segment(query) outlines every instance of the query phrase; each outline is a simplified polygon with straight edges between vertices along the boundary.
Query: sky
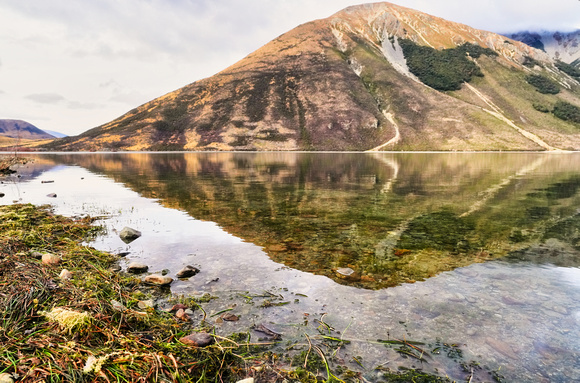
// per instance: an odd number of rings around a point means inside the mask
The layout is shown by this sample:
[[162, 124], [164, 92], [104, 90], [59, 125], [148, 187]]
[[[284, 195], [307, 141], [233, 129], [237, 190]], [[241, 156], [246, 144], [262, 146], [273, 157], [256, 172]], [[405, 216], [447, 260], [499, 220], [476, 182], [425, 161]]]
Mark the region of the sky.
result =
[[[25, 120], [42, 129], [75, 135], [112, 120], [137, 106], [195, 81], [212, 75], [228, 67], [276, 37], [305, 22], [330, 16], [348, 6], [360, 4], [362, 1], [334, 0], [0, 0], [0, 118]], [[454, 0], [392, 0], [397, 4], [480, 29], [502, 33], [530, 30], [572, 31], [580, 29], [580, 0], [480, 0], [476, 1]]]

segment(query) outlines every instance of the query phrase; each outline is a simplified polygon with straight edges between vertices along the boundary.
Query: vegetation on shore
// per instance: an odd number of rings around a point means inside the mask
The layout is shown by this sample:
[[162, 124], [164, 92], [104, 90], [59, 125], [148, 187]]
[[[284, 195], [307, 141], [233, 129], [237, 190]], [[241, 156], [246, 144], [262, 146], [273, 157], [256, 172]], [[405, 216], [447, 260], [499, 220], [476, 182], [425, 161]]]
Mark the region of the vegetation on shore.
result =
[[[82, 242], [99, 231], [88, 217], [73, 220], [52, 214], [48, 206], [37, 207], [29, 204], [0, 206], [0, 307], [4, 308], [0, 316], [0, 376], [7, 381], [32, 382], [135, 382], [139, 381], [170, 382], [233, 382], [250, 377], [262, 382], [294, 381], [313, 382], [324, 380], [328, 382], [363, 381], [361, 375], [331, 361], [322, 343], [305, 335], [305, 347], [301, 353], [291, 356], [275, 354], [268, 350], [271, 343], [254, 343], [249, 332], [233, 334], [227, 338], [216, 335], [210, 323], [204, 319], [198, 323], [181, 320], [172, 313], [150, 307], [141, 308], [138, 303], [144, 299], [171, 294], [159, 288], [145, 285], [135, 276], [114, 271], [119, 257], [84, 246]], [[382, 372], [381, 381], [390, 382], [416, 381], [425, 382], [443, 382], [451, 380], [417, 370], [389, 371]], [[398, 347], [412, 358], [423, 359], [423, 351], [408, 341], [388, 341], [386, 345]], [[207, 333], [213, 343], [205, 347], [193, 346], [182, 340], [185, 335]], [[321, 341], [342, 345], [348, 342], [329, 332]], [[205, 314], [201, 303], [191, 300], [191, 304]]]

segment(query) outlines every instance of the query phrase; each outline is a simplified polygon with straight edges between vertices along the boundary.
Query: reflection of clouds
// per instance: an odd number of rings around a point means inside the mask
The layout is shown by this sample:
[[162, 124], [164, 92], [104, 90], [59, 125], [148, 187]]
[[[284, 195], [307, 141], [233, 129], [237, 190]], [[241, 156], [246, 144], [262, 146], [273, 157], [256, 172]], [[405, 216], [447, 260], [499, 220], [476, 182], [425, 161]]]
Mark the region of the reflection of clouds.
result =
[[576, 289], [580, 290], [580, 268], [559, 268], [557, 269], [561, 275], [561, 280], [567, 284], [571, 287], [578, 288]]

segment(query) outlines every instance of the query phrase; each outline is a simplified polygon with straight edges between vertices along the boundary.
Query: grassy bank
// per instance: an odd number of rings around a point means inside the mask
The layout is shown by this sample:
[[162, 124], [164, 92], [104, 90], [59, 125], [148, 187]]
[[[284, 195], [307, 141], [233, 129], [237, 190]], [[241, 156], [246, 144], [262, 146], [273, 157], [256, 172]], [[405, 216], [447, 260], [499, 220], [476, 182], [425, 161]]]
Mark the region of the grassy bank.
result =
[[[98, 234], [99, 228], [92, 225], [91, 218], [73, 220], [52, 214], [48, 206], [19, 205], [0, 206], [0, 308], [0, 381], [42, 382], [233, 382], [251, 377], [257, 382], [341, 382], [363, 382], [362, 375], [330, 360], [331, 356], [320, 342], [305, 335], [304, 347], [297, 352], [280, 355], [268, 351], [276, 337], [269, 341], [254, 341], [249, 330], [226, 337], [215, 335], [209, 318], [194, 322], [169, 311], [141, 305], [149, 298], [171, 298], [170, 290], [146, 285], [133, 275], [115, 271], [119, 257], [82, 245], [83, 240]], [[429, 382], [450, 380], [412, 370], [397, 372], [384, 370], [380, 382]], [[211, 341], [209, 346], [195, 346], [183, 338], [192, 334], [204, 334]], [[396, 345], [414, 358], [420, 357], [417, 346], [402, 341]], [[188, 299], [187, 306], [205, 314], [203, 303]], [[329, 335], [322, 338], [340, 348], [342, 342], [340, 338]]]

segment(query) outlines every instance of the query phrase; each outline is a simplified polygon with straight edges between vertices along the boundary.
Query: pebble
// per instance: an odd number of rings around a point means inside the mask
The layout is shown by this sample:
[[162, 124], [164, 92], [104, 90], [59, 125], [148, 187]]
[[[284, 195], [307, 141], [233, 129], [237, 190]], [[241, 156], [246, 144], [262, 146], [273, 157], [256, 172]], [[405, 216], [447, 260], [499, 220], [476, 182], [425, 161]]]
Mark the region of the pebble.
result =
[[0, 192], [0, 198], [4, 197], [5, 195], [5, 193]]
[[247, 379], [240, 380], [235, 383], [254, 383], [254, 378], [245, 378]]
[[359, 273], [350, 268], [340, 268], [336, 269], [336, 274], [341, 278], [350, 281], [356, 281], [360, 280], [361, 277]]
[[239, 317], [233, 314], [229, 313], [224, 313], [219, 317], [225, 321], [238, 321], [239, 319]]
[[147, 271], [149, 267], [147, 265], [140, 263], [136, 262], [132, 262], [127, 266], [127, 271], [128, 273], [139, 274], [143, 273]]
[[48, 253], [44, 253], [41, 258], [43, 264], [52, 266], [55, 265], [59, 264], [61, 261], [60, 257], [56, 255]]
[[121, 239], [122, 240], [126, 243], [129, 243], [135, 240], [141, 236], [142, 234], [141, 232], [132, 228], [128, 227], [124, 227], [121, 231], [119, 235]]
[[57, 196], [57, 194], [55, 193], [54, 193], [47, 194], [47, 197], [52, 198], [56, 198]]
[[173, 279], [170, 277], [163, 276], [159, 274], [153, 274], [146, 276], [143, 280], [143, 282], [154, 285], [162, 286], [166, 286], [172, 283]]
[[0, 373], [0, 383], [14, 383], [14, 381], [11, 374], [7, 373]]
[[115, 300], [112, 300], [111, 303], [114, 310], [122, 312], [126, 311], [127, 309], [122, 303]]
[[154, 303], [153, 299], [149, 299], [149, 300], [138, 301], [137, 306], [141, 309], [153, 308], [154, 307]]
[[210, 334], [201, 332], [202, 333], [194, 333], [187, 336], [181, 338], [179, 341], [184, 344], [193, 346], [198, 347], [205, 347], [210, 345], [214, 343], [215, 339]]
[[199, 272], [200, 270], [197, 268], [193, 266], [189, 265], [187, 265], [175, 275], [179, 278], [188, 278], [193, 276]]
[[179, 309], [176, 313], [175, 315], [178, 319], [183, 320], [185, 321], [189, 319], [188, 315], [186, 314], [184, 309]]
[[60, 274], [59, 277], [61, 280], [69, 280], [72, 278], [73, 274], [69, 271], [67, 269], [63, 269]]

